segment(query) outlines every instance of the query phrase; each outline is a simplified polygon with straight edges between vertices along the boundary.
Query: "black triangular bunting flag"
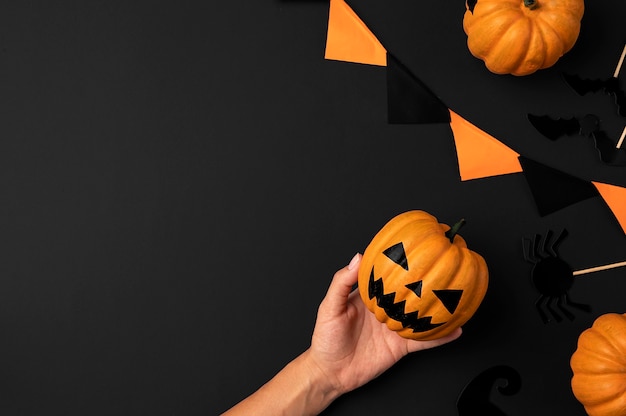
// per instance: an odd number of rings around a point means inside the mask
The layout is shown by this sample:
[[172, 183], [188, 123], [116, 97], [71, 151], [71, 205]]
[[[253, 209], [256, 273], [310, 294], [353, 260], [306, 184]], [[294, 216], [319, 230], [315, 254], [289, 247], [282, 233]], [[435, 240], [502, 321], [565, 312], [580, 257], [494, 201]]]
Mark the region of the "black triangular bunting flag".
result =
[[388, 123], [393, 124], [446, 123], [450, 123], [449, 109], [430, 89], [391, 54], [387, 52], [387, 83], [388, 105]]
[[552, 213], [573, 204], [592, 197], [598, 196], [599, 192], [592, 183], [575, 177], [563, 172], [527, 158], [521, 155], [519, 158], [524, 174], [529, 186], [540, 215], [544, 216]]

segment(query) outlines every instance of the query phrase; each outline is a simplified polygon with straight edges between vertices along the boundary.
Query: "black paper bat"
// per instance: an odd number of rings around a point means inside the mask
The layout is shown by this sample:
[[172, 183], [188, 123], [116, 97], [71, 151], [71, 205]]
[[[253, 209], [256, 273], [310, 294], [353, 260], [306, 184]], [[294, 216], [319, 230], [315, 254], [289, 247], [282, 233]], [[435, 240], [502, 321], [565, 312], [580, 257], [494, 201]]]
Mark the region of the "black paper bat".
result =
[[626, 96], [624, 92], [620, 87], [618, 78], [614, 77], [611, 77], [607, 79], [583, 79], [576, 75], [563, 73], [563, 77], [567, 84], [574, 89], [575, 92], [581, 96], [591, 92], [597, 92], [601, 90], [608, 94], [613, 96], [617, 107], [617, 111], [620, 116], [626, 117]]
[[596, 115], [589, 114], [581, 118], [562, 118], [554, 119], [548, 116], [543, 116], [528, 114], [528, 119], [536, 130], [549, 139], [554, 141], [564, 136], [580, 135], [592, 138], [602, 161], [607, 164], [615, 166], [626, 166], [626, 151], [622, 148], [617, 148], [615, 144], [600, 127], [600, 120]]

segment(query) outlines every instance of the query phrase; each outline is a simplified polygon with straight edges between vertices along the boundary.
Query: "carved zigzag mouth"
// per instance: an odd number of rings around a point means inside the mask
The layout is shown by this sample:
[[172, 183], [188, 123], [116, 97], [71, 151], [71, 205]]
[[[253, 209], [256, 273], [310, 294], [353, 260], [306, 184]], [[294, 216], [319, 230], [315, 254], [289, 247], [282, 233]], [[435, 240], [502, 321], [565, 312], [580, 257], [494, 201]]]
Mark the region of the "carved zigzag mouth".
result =
[[[368, 288], [368, 294], [370, 299], [376, 298], [377, 305], [384, 310], [388, 317], [401, 323], [403, 327], [412, 329], [414, 333], [421, 332], [425, 332], [436, 328], [446, 323], [432, 323], [432, 316], [418, 317], [419, 311], [409, 312], [405, 312], [405, 300], [395, 303], [395, 292], [384, 294], [384, 286], [382, 277], [376, 280], [374, 276], [374, 269], [372, 266]], [[442, 290], [433, 292], [441, 300], [450, 313], [454, 312], [459, 303], [462, 291], [458, 290]], [[411, 284], [406, 286], [413, 289], [416, 284]]]

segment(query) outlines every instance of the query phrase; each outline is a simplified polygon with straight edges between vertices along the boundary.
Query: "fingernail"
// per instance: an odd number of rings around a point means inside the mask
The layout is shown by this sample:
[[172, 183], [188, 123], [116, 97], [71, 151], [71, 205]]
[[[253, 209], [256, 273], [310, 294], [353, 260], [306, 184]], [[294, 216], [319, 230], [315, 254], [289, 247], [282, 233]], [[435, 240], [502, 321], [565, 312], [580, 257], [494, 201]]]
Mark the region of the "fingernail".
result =
[[359, 253], [355, 254], [355, 255], [347, 266], [348, 270], [353, 270], [358, 264], [360, 260], [360, 255]]

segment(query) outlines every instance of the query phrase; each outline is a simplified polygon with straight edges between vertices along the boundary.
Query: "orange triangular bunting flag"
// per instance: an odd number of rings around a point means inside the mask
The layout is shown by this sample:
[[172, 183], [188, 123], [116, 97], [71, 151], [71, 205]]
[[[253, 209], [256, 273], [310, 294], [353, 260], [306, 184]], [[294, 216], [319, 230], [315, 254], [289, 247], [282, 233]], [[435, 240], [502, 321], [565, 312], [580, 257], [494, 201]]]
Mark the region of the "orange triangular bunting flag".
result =
[[493, 137], [450, 110], [451, 120], [451, 127], [453, 132], [457, 153], [460, 175], [462, 181], [480, 178], [522, 172], [522, 167], [518, 159], [520, 155]]
[[592, 182], [598, 190], [600, 194], [615, 216], [624, 231], [626, 232], [626, 188], [614, 185], [596, 182]]
[[369, 29], [344, 0], [330, 0], [329, 18], [327, 36], [325, 56], [326, 59], [383, 66], [386, 66], [386, 55], [387, 51]]

